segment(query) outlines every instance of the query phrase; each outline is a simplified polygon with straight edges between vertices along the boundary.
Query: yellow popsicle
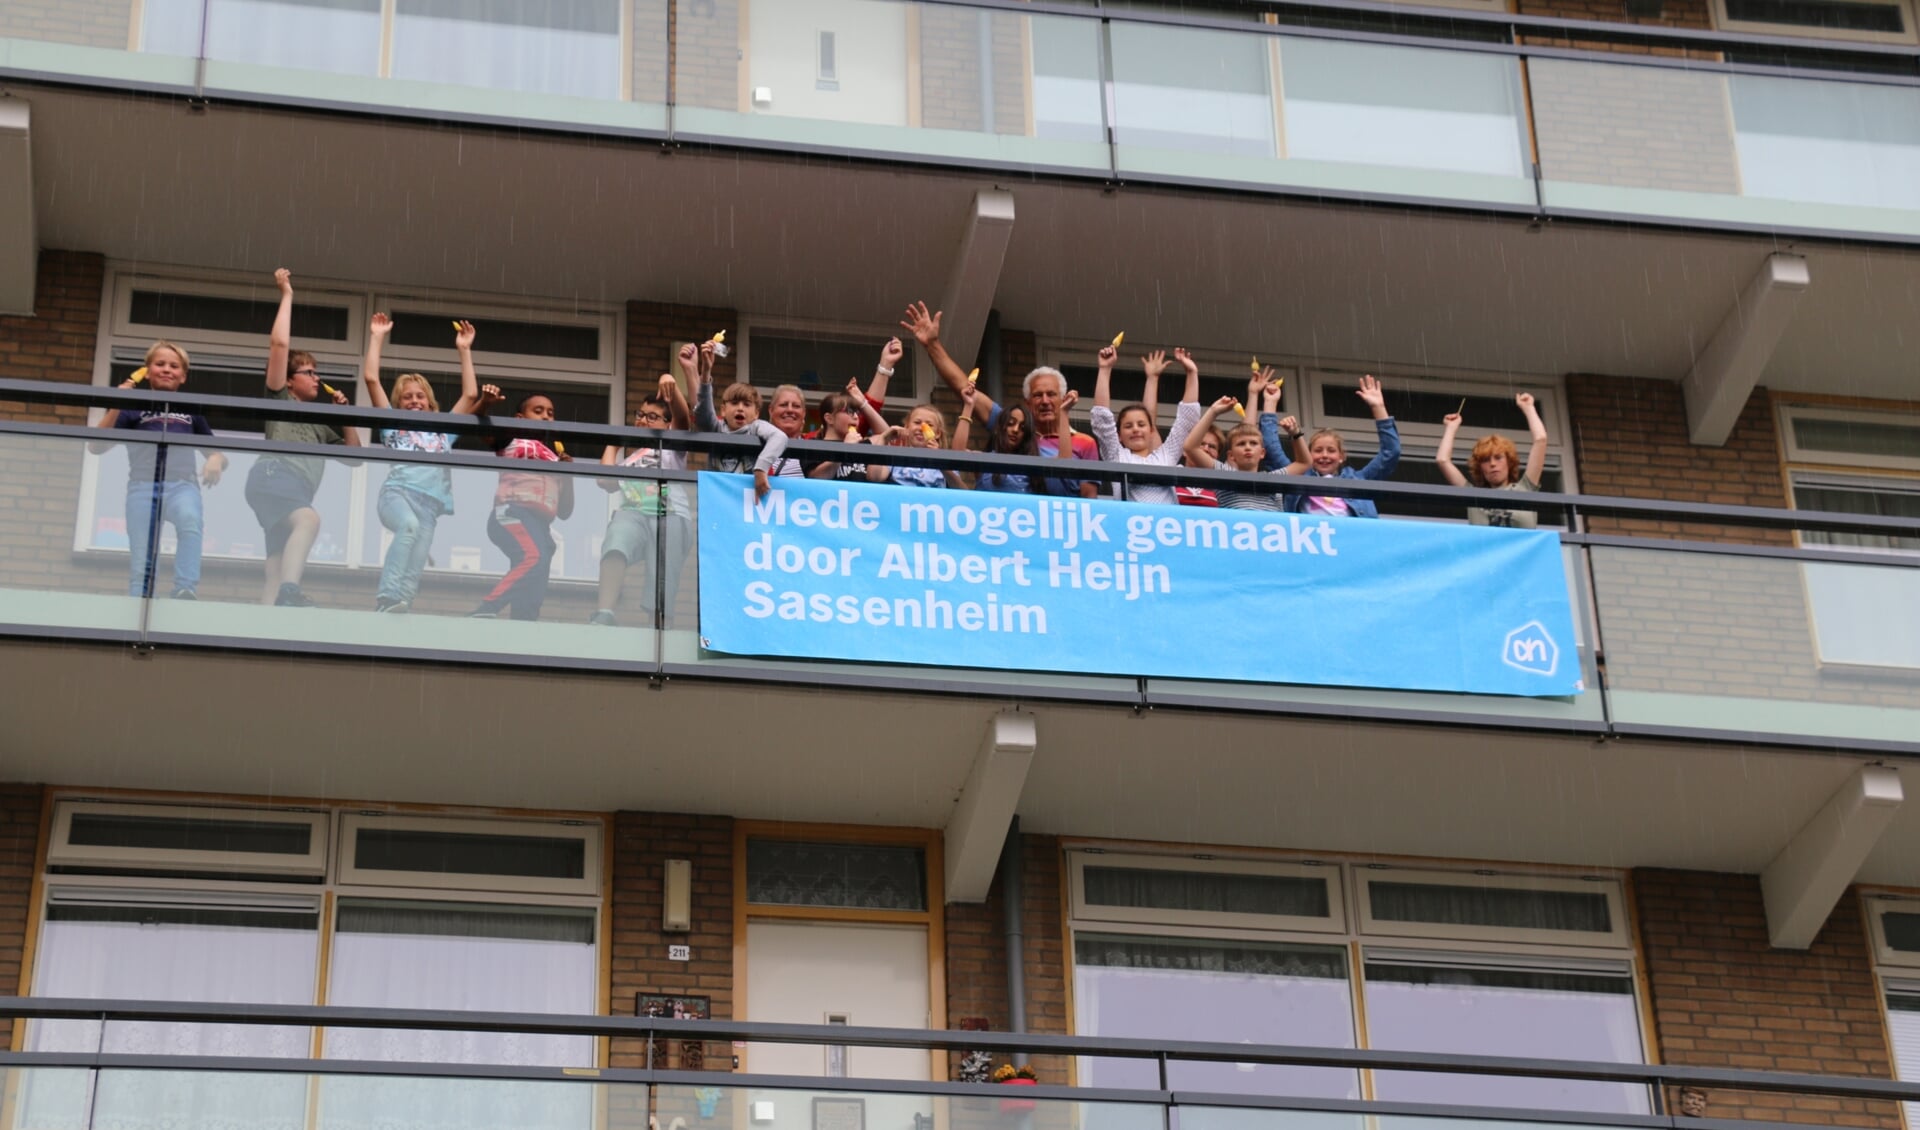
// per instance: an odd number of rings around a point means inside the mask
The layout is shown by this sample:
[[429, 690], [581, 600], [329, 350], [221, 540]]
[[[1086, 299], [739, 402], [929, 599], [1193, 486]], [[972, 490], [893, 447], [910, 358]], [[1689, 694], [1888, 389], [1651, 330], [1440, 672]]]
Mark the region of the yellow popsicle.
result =
[[923, 437], [929, 442], [935, 441], [937, 433], [932, 426], [923, 422], [920, 427]]
[[330, 396], [341, 396], [337, 389], [322, 381], [320, 386], [323, 391]]
[[970, 385], [977, 385], [980, 370], [976, 367], [970, 371], [967, 377], [967, 383]]
[[1250, 368], [1251, 371], [1257, 374], [1262, 368], [1258, 359], [1255, 357], [1251, 359]]
[[147, 368], [143, 366], [133, 372], [130, 377], [130, 383], [136, 387], [145, 383], [147, 378]]
[[1236, 399], [1232, 406], [1234, 411], [1238, 417], [1244, 419], [1246, 415], [1245, 409]]
[[458, 320], [453, 320], [451, 323], [457, 332], [463, 332], [463, 328], [462, 323]]
[[726, 335], [726, 331], [722, 330], [715, 333], [710, 340], [712, 344], [720, 344], [724, 343]]
[[1111, 348], [1118, 349], [1124, 341], [1125, 335], [1124, 331], [1115, 336], [1112, 340], [1111, 344]]
[[565, 448], [563, 442], [556, 440], [553, 445], [553, 448], [556, 454], [561, 455], [565, 455]]

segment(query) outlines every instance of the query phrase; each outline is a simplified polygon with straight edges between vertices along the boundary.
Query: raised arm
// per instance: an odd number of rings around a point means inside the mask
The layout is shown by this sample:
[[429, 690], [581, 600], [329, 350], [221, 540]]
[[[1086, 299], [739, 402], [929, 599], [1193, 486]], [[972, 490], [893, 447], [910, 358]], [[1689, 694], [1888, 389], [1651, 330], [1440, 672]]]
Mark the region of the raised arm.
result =
[[[120, 414], [120, 409], [107, 409], [99, 419], [89, 426], [110, 430], [117, 427]], [[105, 442], [90, 442], [87, 447], [90, 452], [97, 454], [107, 451], [113, 444]], [[140, 387], [131, 375], [127, 380], [116, 386], [122, 389], [132, 389]]]
[[1539, 487], [1549, 447], [1549, 437], [1544, 424], [1538, 414], [1534, 398], [1530, 393], [1523, 392], [1516, 395], [1515, 401], [1525, 416], [1530, 430], [1531, 440], [1524, 475], [1527, 481], [1535, 488]]
[[479, 416], [489, 415], [492, 407], [502, 402], [506, 398], [497, 385], [487, 384], [480, 387], [478, 397], [471, 409], [472, 414]]
[[280, 267], [273, 273], [280, 296], [275, 319], [270, 330], [270, 347], [265, 381], [268, 391], [278, 392], [287, 386], [288, 362], [291, 350], [291, 321], [293, 301], [293, 290], [290, 271]]
[[692, 412], [677, 380], [669, 373], [662, 373], [659, 379], [657, 391], [659, 396], [668, 402], [669, 410], [669, 420], [671, 427], [677, 430], [690, 430], [692, 423]]
[[899, 337], [892, 337], [882, 348], [879, 360], [867, 391], [867, 398], [884, 404], [888, 383], [898, 365], [904, 356], [904, 347]]
[[392, 329], [391, 319], [384, 313], [377, 312], [371, 316], [368, 331], [368, 342], [361, 369], [361, 376], [368, 393], [369, 404], [376, 409], [387, 409], [391, 407], [389, 399], [383, 386], [380, 369], [381, 355], [384, 343]]
[[[945, 350], [939, 339], [941, 312], [929, 312], [925, 302], [915, 302], [908, 306], [900, 324], [918, 341], [934, 364], [936, 372], [958, 396], [967, 384], [967, 374]], [[975, 398], [975, 409], [983, 422], [989, 419], [996, 403], [983, 392]]]
[[1177, 347], [1174, 352], [1174, 359], [1183, 366], [1186, 378], [1181, 403], [1198, 403], [1200, 384], [1200, 374], [1197, 364], [1187, 350]]
[[1076, 457], [1072, 449], [1072, 439], [1074, 434], [1070, 419], [1070, 410], [1078, 401], [1078, 392], [1068, 389], [1061, 400], [1057, 414], [1056, 437], [1058, 441], [1057, 458], [1071, 460]]
[[1435, 462], [1442, 476], [1450, 486], [1463, 487], [1468, 485], [1468, 479], [1453, 462], [1453, 450], [1457, 434], [1464, 420], [1460, 413], [1450, 413], [1443, 418], [1444, 428], [1435, 456]]
[[703, 362], [703, 347], [689, 343], [681, 346], [678, 356], [683, 372], [694, 382], [695, 388], [692, 419], [694, 424], [699, 430], [717, 432], [722, 430], [714, 405], [710, 367]]
[[1271, 366], [1254, 373], [1248, 393], [1261, 408], [1257, 421], [1263, 440], [1263, 455], [1258, 468], [1262, 471], [1279, 471], [1304, 462], [1295, 451], [1298, 438], [1297, 422], [1291, 415], [1282, 419], [1277, 415], [1281, 397], [1281, 386]]
[[889, 426], [886, 420], [859, 388], [857, 380], [849, 380], [846, 392], [856, 406], [860, 419], [860, 426], [871, 435], [883, 434]]
[[976, 386], [970, 384], [962, 390], [962, 409], [955, 423], [951, 446], [951, 450], [960, 451], [968, 450], [970, 446], [970, 429], [974, 413], [974, 401], [980, 394]]
[[1370, 479], [1388, 478], [1396, 471], [1400, 455], [1400, 442], [1395, 424], [1385, 407], [1383, 390], [1379, 382], [1369, 374], [1361, 378], [1357, 394], [1369, 407], [1374, 418], [1379, 439], [1379, 449], [1375, 457], [1357, 473], [1358, 477]]
[[[1157, 415], [1159, 379], [1168, 365], [1167, 356], [1164, 350], [1156, 350], [1142, 358], [1143, 372], [1145, 377], [1141, 402], [1146, 407], [1149, 419], [1153, 421], [1157, 436]], [[1185, 351], [1176, 349], [1176, 358]]]
[[481, 395], [472, 358], [472, 346], [477, 334], [474, 325], [470, 321], [462, 320], [456, 323], [455, 346], [459, 361], [461, 381], [461, 396], [451, 410], [455, 413], [470, 413], [480, 401]]
[[1097, 407], [1110, 408], [1111, 402], [1110, 391], [1111, 375], [1118, 356], [1117, 348], [1110, 346], [1100, 348], [1097, 354], [1097, 372], [1092, 404]]
[[1218, 464], [1206, 451], [1202, 441], [1204, 436], [1214, 428], [1216, 420], [1222, 413], [1231, 410], [1235, 399], [1231, 397], [1221, 397], [1203, 412], [1197, 424], [1188, 433], [1183, 443], [1183, 453], [1189, 465], [1201, 469], [1214, 469]]

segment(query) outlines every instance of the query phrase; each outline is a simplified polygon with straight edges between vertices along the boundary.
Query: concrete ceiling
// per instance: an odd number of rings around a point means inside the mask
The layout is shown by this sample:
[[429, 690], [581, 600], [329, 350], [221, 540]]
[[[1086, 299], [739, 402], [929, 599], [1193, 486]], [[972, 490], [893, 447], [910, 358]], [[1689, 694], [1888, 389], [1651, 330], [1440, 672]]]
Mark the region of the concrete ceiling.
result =
[[[654, 690], [641, 678], [163, 649], [141, 659], [125, 646], [0, 642], [0, 780], [252, 796], [602, 811], [621, 809], [727, 814], [754, 819], [945, 827], [991, 716], [1017, 702], [680, 679]], [[1644, 865], [1758, 873], [1859, 764], [1858, 758], [1713, 745], [1314, 719], [1155, 710], [1139, 717], [1124, 706], [1032, 703], [1039, 743], [1018, 807], [1029, 831], [1162, 842], [1630, 868]], [[1902, 808], [1861, 874], [1862, 881], [1920, 887], [1920, 804]]]
[[[752, 154], [667, 152], [646, 143], [536, 135], [221, 106], [197, 111], [171, 99], [47, 89], [17, 89], [33, 106], [34, 199], [41, 247], [94, 251], [141, 266], [184, 265], [265, 274], [283, 264], [306, 276], [600, 302], [640, 298], [735, 307], [747, 313], [890, 325], [907, 299], [938, 296], [950, 270], [973, 192], [996, 184], [1013, 192], [1018, 212], [996, 299], [1004, 324], [1056, 338], [1103, 339], [1122, 327], [1142, 345], [1162, 341], [1395, 370], [1435, 367], [1550, 376], [1574, 372], [1680, 379], [1756, 268], [1783, 244], [1768, 238], [1559, 223], [1532, 232], [1523, 220], [1127, 186], [1122, 189]], [[1912, 357], [1920, 332], [1920, 250], [1826, 244], [1797, 248], [1811, 260], [1812, 285], [1761, 381], [1772, 388], [1904, 399], [1920, 398]]]

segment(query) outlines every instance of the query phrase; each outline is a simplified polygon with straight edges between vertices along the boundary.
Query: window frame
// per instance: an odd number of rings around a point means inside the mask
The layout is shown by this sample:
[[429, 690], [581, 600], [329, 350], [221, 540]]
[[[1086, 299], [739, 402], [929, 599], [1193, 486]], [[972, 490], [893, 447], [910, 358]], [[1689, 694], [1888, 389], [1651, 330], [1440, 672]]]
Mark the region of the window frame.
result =
[[1728, 14], [1725, 0], [1712, 0], [1710, 8], [1714, 28], [1721, 31], [1789, 37], [1827, 39], [1847, 42], [1910, 45], [1920, 41], [1915, 22], [1915, 6], [1912, 0], [1850, 0], [1854, 2], [1893, 8], [1901, 13], [1904, 31], [1900, 33], [1821, 28], [1789, 23], [1733, 19]]
[[[1420, 392], [1511, 400], [1522, 383], [1528, 384], [1550, 438], [1545, 468], [1561, 473], [1567, 493], [1577, 493], [1578, 485], [1569, 438], [1572, 432], [1566, 417], [1562, 381], [1547, 376], [1524, 382], [1525, 373], [1501, 379], [1488, 374], [1441, 370], [1398, 371], [1372, 371], [1384, 385], [1417, 388]], [[1329, 416], [1320, 410], [1325, 388], [1331, 385], [1350, 392], [1366, 369], [1347, 367], [1308, 367], [1303, 370], [1301, 402], [1296, 412], [1306, 433], [1325, 428], [1338, 432], [1350, 447], [1369, 452], [1378, 450], [1377, 431], [1368, 419]], [[1402, 457], [1435, 458], [1445, 425], [1405, 421], [1395, 417], [1395, 424], [1402, 443]], [[1478, 426], [1465, 422], [1455, 444], [1455, 466], [1472, 448], [1467, 435], [1499, 434], [1514, 443], [1523, 465], [1532, 439], [1526, 430]]]
[[[752, 315], [741, 313], [738, 319], [737, 339], [732, 355], [735, 366], [734, 380], [744, 382], [768, 394], [781, 382], [763, 383], [754, 379], [751, 360], [755, 333], [763, 330], [774, 336], [808, 336], [844, 344], [873, 340], [874, 367], [861, 374], [853, 374], [864, 390], [877, 371], [880, 350], [890, 338], [899, 337], [914, 369], [912, 403], [925, 403], [930, 399], [937, 376], [912, 337], [899, 327], [887, 327], [882, 324], [797, 318], [777, 315]], [[890, 410], [897, 406], [908, 390], [890, 383], [886, 398]], [[807, 392], [809, 411], [816, 407], [818, 395], [843, 390], [841, 384]], [[716, 399], [724, 386], [715, 389]]]
[[1798, 444], [1793, 425], [1797, 419], [1804, 419], [1866, 424], [1886, 424], [1889, 416], [1920, 433], [1920, 412], [1904, 411], [1891, 404], [1879, 412], [1789, 401], [1783, 401], [1777, 407], [1777, 422], [1784, 461], [1791, 467], [1810, 469], [1842, 467], [1857, 468], [1870, 472], [1920, 472], [1920, 456], [1886, 456], [1805, 449]]
[[[589, 822], [496, 819], [481, 817], [419, 816], [367, 811], [347, 811], [338, 813], [337, 850], [334, 856], [333, 882], [343, 887], [389, 890], [396, 889], [543, 895], [598, 896], [601, 889], [602, 827]], [[580, 840], [583, 844], [584, 872], [578, 879], [556, 879], [496, 874], [474, 874], [363, 869], [357, 866], [357, 832], [368, 827], [453, 834], [493, 834]], [[467, 899], [449, 901], [488, 901]]]
[[[1600, 876], [1592, 878], [1368, 865], [1353, 868], [1355, 931], [1368, 938], [1490, 942], [1500, 946], [1516, 942], [1558, 948], [1631, 950], [1623, 888], [1618, 880]], [[1373, 918], [1369, 888], [1375, 879], [1435, 886], [1488, 887], [1526, 891], [1592, 894], [1597, 890], [1606, 898], [1610, 928], [1607, 933], [1463, 924], [1381, 921]]]
[[1910, 913], [1920, 915], [1920, 896], [1883, 892], [1868, 892], [1863, 894], [1869, 925], [1870, 941], [1876, 967], [1901, 971], [1914, 988], [1905, 995], [1920, 995], [1920, 950], [1910, 951], [1895, 950], [1887, 943], [1883, 919], [1887, 912]]
[[[1070, 910], [1072, 922], [1101, 927], [1108, 925], [1138, 925], [1163, 929], [1260, 931], [1263, 935], [1275, 931], [1322, 935], [1347, 933], [1344, 891], [1339, 866], [1298, 862], [1213, 859], [1147, 854], [1116, 854], [1068, 847]], [[1087, 902], [1084, 878], [1088, 866], [1206, 874], [1255, 875], [1319, 880], [1326, 886], [1329, 912], [1325, 918], [1209, 911], [1182, 911], [1158, 908], [1125, 908]]]
[[[53, 806], [46, 861], [49, 866], [125, 869], [130, 872], [193, 871], [316, 879], [326, 876], [332, 818], [323, 811], [232, 806], [196, 806], [103, 802], [83, 798], [58, 799]], [[158, 816], [268, 820], [309, 828], [309, 852], [303, 857], [253, 852], [226, 853], [168, 849], [142, 849], [70, 844], [72, 820], [77, 813], [128, 816]]]

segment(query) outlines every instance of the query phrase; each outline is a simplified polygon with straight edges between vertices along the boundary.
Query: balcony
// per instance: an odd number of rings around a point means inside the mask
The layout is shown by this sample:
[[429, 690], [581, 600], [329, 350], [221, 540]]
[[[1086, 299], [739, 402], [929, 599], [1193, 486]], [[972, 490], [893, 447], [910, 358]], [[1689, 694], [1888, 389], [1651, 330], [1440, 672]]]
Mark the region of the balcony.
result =
[[[1841, 1123], [1887, 1113], [1884, 1104], [1920, 1099], [1920, 1085], [1881, 1079], [1617, 1062], [1521, 1058], [1411, 1050], [1379, 1050], [695, 1020], [277, 1005], [8, 997], [0, 1012], [31, 1021], [25, 1051], [0, 1052], [11, 1102], [22, 1126], [62, 1128], [212, 1125], [243, 1127], [533, 1127], [753, 1125], [776, 1130], [933, 1127], [974, 1130], [1045, 1126], [1162, 1130], [1171, 1125], [1223, 1130], [1276, 1126], [1362, 1127], [1376, 1124], [1422, 1130], [1540, 1127], [1682, 1128], [1700, 1116], [1666, 1108], [1691, 1089], [1711, 1112], [1767, 1113], [1790, 1121], [1715, 1120], [1719, 1126]], [[946, 1080], [960, 1053], [975, 1051], [995, 1062], [1033, 1057], [1048, 1083], [1022, 1087]], [[754, 1070], [790, 1046], [813, 1064], [861, 1048], [860, 1061], [883, 1069], [833, 1079]], [[1354, 1084], [1368, 1077], [1420, 1098], [1381, 1100]], [[728, 1040], [747, 1073], [726, 1071]], [[222, 1035], [253, 1054], [224, 1054]]]
[[[153, 651], [426, 661], [434, 671], [491, 667], [596, 673], [708, 687], [716, 705], [739, 683], [948, 698], [1048, 702], [1122, 714], [1162, 709], [1420, 723], [1604, 737], [1670, 737], [1917, 753], [1920, 642], [1905, 611], [1920, 607], [1920, 560], [1901, 552], [1607, 536], [1580, 531], [1590, 517], [1641, 519], [1721, 538], [1729, 529], [1864, 534], [1891, 546], [1920, 533], [1910, 519], [1544, 494], [1520, 502], [1557, 522], [1575, 640], [1565, 661], [1585, 690], [1562, 697], [1374, 688], [1415, 684], [1332, 677], [1328, 684], [1168, 677], [1162, 668], [1130, 665], [1126, 643], [1072, 665], [1020, 662], [1010, 650], [999, 667], [728, 656], [702, 646], [697, 499], [691, 473], [605, 467], [589, 458], [604, 441], [629, 445], [654, 433], [558, 423], [540, 431], [583, 453], [578, 463], [548, 465], [571, 483], [577, 505], [555, 523], [550, 587], [537, 620], [469, 618], [508, 565], [485, 528], [501, 461], [482, 453], [425, 456], [377, 447], [311, 449], [238, 436], [198, 437], [192, 448], [150, 443], [141, 435], [17, 421], [0, 426], [0, 457], [14, 500], [0, 524], [0, 632], [23, 639], [108, 642]], [[174, 527], [156, 543], [152, 596], [131, 595], [125, 496], [130, 450], [201, 461], [218, 451], [229, 463], [219, 484], [204, 489], [204, 576], [195, 583], [174, 573]], [[242, 496], [252, 462], [274, 452], [319, 461], [321, 529], [305, 584], [318, 608], [263, 605], [261, 527]], [[445, 465], [453, 480], [454, 512], [441, 520], [411, 616], [373, 612], [388, 537], [376, 511], [384, 474], [400, 462]], [[664, 486], [678, 494], [692, 521], [652, 516], [635, 532], [654, 560], [626, 570], [617, 589], [600, 588], [600, 561], [618, 498]], [[234, 418], [287, 418], [390, 426], [401, 413], [172, 394], [172, 404]], [[6, 380], [0, 393], [25, 402], [126, 406], [158, 402], [160, 394]], [[1318, 490], [1407, 502], [1464, 504], [1477, 492], [1404, 484], [1337, 481]], [[1227, 484], [1230, 473], [1101, 466], [1086, 476]], [[667, 432], [666, 445], [721, 454], [746, 442], [728, 437]], [[989, 456], [946, 452], [918, 458], [966, 471], [994, 465]], [[471, 436], [491, 428], [470, 418], [436, 416], [433, 427]], [[176, 582], [197, 590], [197, 601], [167, 599]], [[690, 538], [682, 568], [674, 558], [678, 528]], [[1381, 535], [1435, 528], [1386, 522]], [[613, 610], [613, 626], [588, 623], [597, 608]], [[1274, 670], [1274, 659], [1248, 656], [1251, 670]], [[874, 449], [873, 460], [899, 459], [904, 449]]]
[[[1920, 230], [1920, 86], [1914, 48], [1850, 44], [1847, 56], [1870, 67], [1831, 72], [1720, 61], [1796, 48], [1833, 54], [1834, 44], [1458, 12], [1433, 12], [1471, 35], [1441, 42], [1413, 36], [1057, 5], [839, 0], [749, 6], [726, 0], [593, 0], [538, 17], [451, 18], [424, 0], [355, 0], [318, 8], [243, 0], [102, 0], [79, 9], [58, 0], [19, 0], [0, 19], [0, 76], [206, 99], [552, 129], [729, 149], [757, 148], [1090, 180], [1400, 202], [1547, 218], [1627, 219], [1672, 225], [1914, 242]], [[1600, 53], [1549, 46], [1572, 37], [1628, 44], [1631, 53]]]

